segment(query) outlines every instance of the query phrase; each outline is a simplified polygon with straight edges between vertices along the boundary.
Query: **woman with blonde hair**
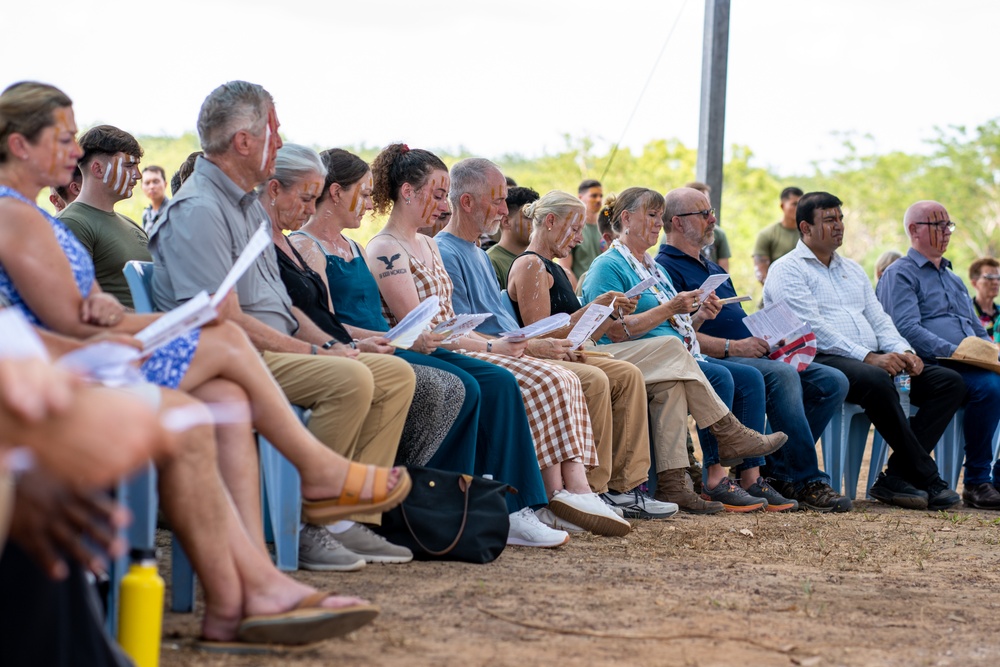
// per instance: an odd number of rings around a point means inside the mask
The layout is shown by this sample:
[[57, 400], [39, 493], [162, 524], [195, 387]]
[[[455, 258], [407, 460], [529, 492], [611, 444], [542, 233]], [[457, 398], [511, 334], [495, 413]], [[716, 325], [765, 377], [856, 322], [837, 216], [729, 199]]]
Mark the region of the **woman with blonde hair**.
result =
[[[726, 427], [738, 422], [716, 393], [694, 359], [678, 339], [671, 337], [621, 342], [602, 346], [600, 350], [614, 355], [616, 359], [636, 365], [644, 376], [649, 403], [649, 418], [653, 426], [652, 439], [657, 469], [657, 496], [677, 504], [684, 511], [696, 514], [716, 513], [724, 509], [722, 503], [707, 501], [695, 494], [687, 474], [687, 413], [691, 413], [697, 423], [717, 433], [723, 446], [756, 442], [760, 436], [747, 430]], [[562, 270], [553, 260], [567, 255], [580, 238], [585, 208], [578, 198], [564, 192], [554, 191], [523, 207], [522, 215], [531, 222], [533, 229], [527, 251], [513, 262], [507, 288], [519, 317], [526, 324], [556, 313], [571, 314], [571, 327], [590, 304], [581, 306]], [[614, 307], [612, 313], [594, 332], [586, 350], [599, 350], [593, 341], [598, 340], [622, 317], [634, 313], [638, 298], [626, 299], [621, 291], [610, 291], [596, 296], [590, 303]], [[624, 502], [623, 496], [637, 493], [637, 489], [623, 489], [624, 493], [608, 494], [618, 502]]]

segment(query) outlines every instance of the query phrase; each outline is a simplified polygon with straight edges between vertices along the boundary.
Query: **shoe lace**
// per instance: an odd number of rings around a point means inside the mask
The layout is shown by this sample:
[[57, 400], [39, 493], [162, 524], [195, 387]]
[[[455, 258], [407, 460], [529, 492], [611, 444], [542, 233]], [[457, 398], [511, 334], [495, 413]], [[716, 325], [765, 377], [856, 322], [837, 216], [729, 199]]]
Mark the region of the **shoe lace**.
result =
[[334, 538], [330, 532], [325, 527], [319, 526], [307, 526], [303, 531], [309, 531], [312, 537], [318, 545], [326, 549], [333, 550], [339, 548], [343, 545]]

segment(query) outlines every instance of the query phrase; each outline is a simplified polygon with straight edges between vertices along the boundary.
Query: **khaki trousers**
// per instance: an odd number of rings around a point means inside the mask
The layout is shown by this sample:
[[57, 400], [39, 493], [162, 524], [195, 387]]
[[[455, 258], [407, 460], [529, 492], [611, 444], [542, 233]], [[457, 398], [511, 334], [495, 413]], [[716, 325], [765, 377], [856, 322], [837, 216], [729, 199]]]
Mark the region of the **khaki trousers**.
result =
[[615, 359], [629, 362], [638, 367], [644, 377], [649, 403], [650, 432], [656, 457], [656, 472], [687, 467], [687, 416], [689, 412], [700, 427], [705, 428], [723, 418], [730, 410], [712, 389], [710, 383], [680, 339], [670, 336], [601, 345], [593, 349], [614, 354]]
[[587, 472], [588, 481], [595, 492], [602, 493], [610, 488], [624, 493], [647, 481], [650, 462], [648, 445], [649, 435], [646, 413], [647, 396], [642, 372], [631, 363], [609, 358], [589, 357], [586, 363], [554, 362], [576, 373], [581, 381], [590, 414], [599, 464]]
[[[390, 355], [360, 353], [356, 360], [329, 356], [265, 352], [263, 359], [290, 402], [312, 411], [308, 426], [313, 435], [331, 449], [353, 461], [381, 466], [393, 466], [406, 417], [413, 397], [415, 377], [409, 364]], [[379, 514], [352, 516], [355, 521], [377, 523]]]

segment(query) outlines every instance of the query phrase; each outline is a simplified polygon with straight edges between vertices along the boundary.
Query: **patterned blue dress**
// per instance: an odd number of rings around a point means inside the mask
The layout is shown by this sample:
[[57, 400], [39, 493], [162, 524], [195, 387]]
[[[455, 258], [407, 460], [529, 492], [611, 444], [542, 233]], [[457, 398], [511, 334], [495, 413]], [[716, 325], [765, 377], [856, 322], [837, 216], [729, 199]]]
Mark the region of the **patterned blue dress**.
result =
[[[140, 368], [148, 382], [172, 389], [177, 388], [188, 369], [198, 344], [200, 331], [196, 330], [171, 342], [155, 351]], [[10, 197], [34, 206], [42, 214], [52, 227], [57, 240], [69, 262], [78, 288], [83, 298], [88, 296], [95, 279], [94, 265], [89, 254], [67, 227], [18, 192], [6, 186], [0, 186], [0, 197]], [[16, 307], [34, 324], [46, 328], [23, 300], [3, 266], [0, 264], [0, 294]]]

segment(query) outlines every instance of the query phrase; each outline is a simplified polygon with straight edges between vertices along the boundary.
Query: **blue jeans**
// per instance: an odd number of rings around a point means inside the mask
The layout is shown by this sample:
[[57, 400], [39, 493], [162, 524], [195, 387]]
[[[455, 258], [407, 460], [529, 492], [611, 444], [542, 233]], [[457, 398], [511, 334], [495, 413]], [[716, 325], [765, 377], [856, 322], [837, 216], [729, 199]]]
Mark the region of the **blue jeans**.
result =
[[958, 372], [961, 376], [966, 388], [964, 430], [966, 459], [965, 464], [965, 483], [969, 485], [1000, 480], [1000, 461], [993, 467], [991, 480], [991, 465], [993, 461], [992, 443], [1000, 421], [1000, 374], [959, 363], [948, 363], [947, 367]]
[[[709, 380], [720, 399], [729, 406], [737, 419], [746, 426], [760, 432], [764, 431], [765, 399], [765, 387], [763, 377], [756, 369], [737, 364], [733, 364], [726, 360], [711, 359], [707, 361], [698, 361], [699, 366]], [[706, 429], [699, 429], [698, 434], [703, 454], [703, 461], [706, 472], [709, 466], [720, 463], [718, 443], [713, 435]], [[735, 470], [740, 471], [762, 465], [766, 462], [761, 456], [744, 460]]]
[[833, 415], [843, 403], [849, 388], [847, 377], [839, 370], [813, 362], [801, 374], [786, 363], [765, 358], [748, 358], [738, 357], [727, 361], [755, 368], [763, 375], [766, 391], [766, 412], [771, 430], [784, 432], [788, 437], [786, 444], [775, 453], [767, 457], [770, 476], [778, 480], [791, 483], [798, 488], [812, 481], [830, 482], [829, 476], [820, 470], [815, 445]]

